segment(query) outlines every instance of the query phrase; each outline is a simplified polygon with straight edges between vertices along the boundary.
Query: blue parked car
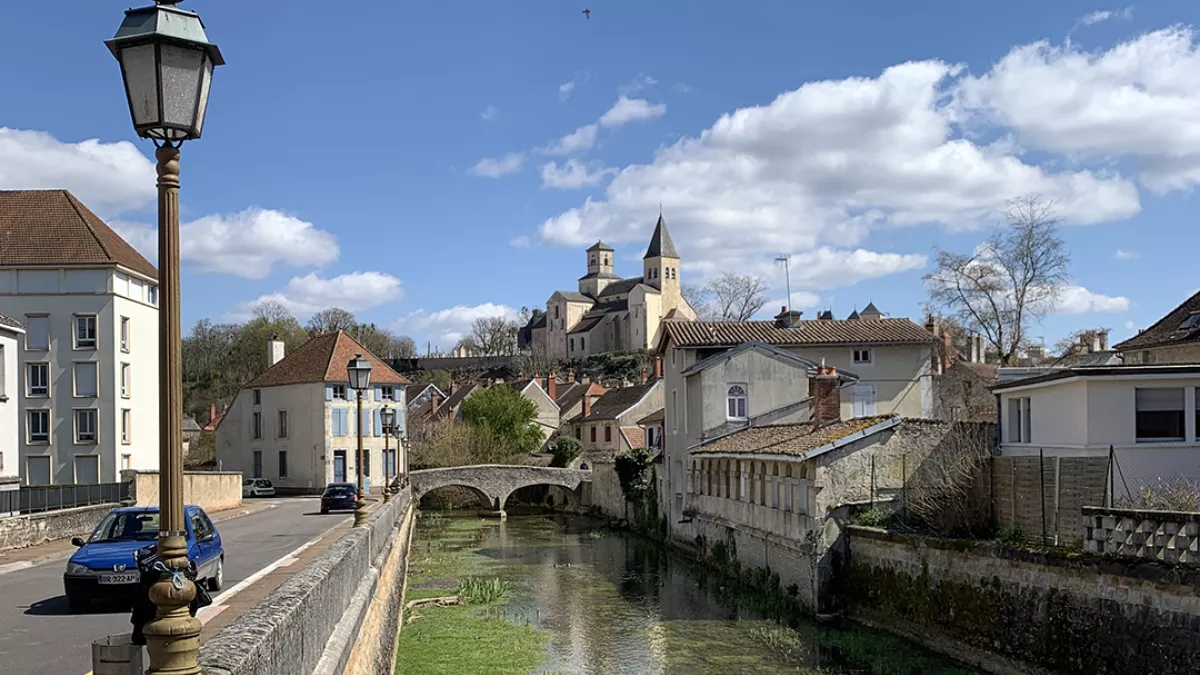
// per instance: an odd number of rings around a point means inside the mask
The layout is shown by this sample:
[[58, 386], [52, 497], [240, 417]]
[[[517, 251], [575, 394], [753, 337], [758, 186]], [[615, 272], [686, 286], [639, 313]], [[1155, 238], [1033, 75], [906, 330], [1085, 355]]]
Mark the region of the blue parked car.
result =
[[[156, 542], [159, 531], [159, 511], [157, 507], [127, 507], [115, 509], [106, 514], [86, 541], [77, 536], [71, 542], [79, 548], [68, 561], [64, 577], [64, 588], [70, 610], [77, 613], [86, 609], [92, 600], [111, 600], [132, 601], [140, 589], [140, 577], [134, 552]], [[197, 567], [197, 583], [205, 583], [210, 591], [219, 591], [223, 583], [224, 552], [220, 536], [208, 515], [199, 506], [185, 506], [185, 516], [189, 558]]]

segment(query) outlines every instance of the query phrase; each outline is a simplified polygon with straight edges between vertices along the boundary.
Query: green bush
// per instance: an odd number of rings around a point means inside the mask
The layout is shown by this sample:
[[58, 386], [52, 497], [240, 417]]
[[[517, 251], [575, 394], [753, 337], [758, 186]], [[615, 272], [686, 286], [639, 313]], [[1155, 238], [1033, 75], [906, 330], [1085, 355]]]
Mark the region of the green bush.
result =
[[1024, 542], [1024, 534], [1019, 526], [1014, 525], [1002, 529], [997, 535], [997, 539], [1002, 543], [1013, 546], [1021, 546]]
[[[509, 386], [494, 386], [474, 393], [463, 402], [460, 410], [464, 421], [473, 428], [485, 430], [495, 438], [506, 456], [535, 452], [543, 441], [543, 435], [536, 422], [538, 411], [534, 403]], [[494, 460], [501, 460], [507, 457], [498, 457]]]
[[861, 525], [872, 527], [886, 527], [893, 515], [890, 511], [881, 507], [875, 507], [867, 511], [859, 513], [856, 517], [856, 522]]
[[551, 448], [552, 458], [550, 466], [562, 468], [568, 467], [580, 454], [582, 450], [581, 444], [574, 438], [567, 436], [560, 436], [556, 440]]

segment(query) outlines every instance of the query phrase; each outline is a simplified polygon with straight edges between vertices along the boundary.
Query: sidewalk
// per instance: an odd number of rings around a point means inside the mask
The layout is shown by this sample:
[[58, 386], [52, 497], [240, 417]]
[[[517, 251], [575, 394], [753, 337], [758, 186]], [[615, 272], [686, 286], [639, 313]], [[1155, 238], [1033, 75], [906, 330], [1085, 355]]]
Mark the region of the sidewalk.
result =
[[[64, 538], [25, 548], [0, 551], [0, 574], [27, 568], [56, 560], [66, 560], [77, 548], [71, 544], [70, 538]], [[250, 502], [244, 502], [241, 506], [209, 514], [215, 523], [260, 512], [277, 506], [276, 502], [254, 500]]]

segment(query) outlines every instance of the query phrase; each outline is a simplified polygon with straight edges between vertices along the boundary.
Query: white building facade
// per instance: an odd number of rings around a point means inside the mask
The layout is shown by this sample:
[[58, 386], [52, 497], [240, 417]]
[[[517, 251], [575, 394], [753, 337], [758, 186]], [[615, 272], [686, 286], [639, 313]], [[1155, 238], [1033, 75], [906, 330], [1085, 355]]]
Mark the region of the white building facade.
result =
[[18, 476], [20, 413], [19, 365], [18, 354], [20, 346], [24, 339], [24, 331], [20, 323], [10, 317], [0, 314], [0, 490], [12, 484], [12, 480]]
[[[407, 473], [407, 429], [406, 380], [343, 331], [312, 338], [293, 353], [285, 356], [282, 341], [271, 341], [268, 346], [269, 368], [242, 388], [222, 419], [216, 430], [217, 460], [222, 471], [240, 471], [245, 478], [269, 478], [281, 494], [317, 494], [330, 482], [355, 482], [357, 473], [357, 427], [361, 424], [364, 452], [364, 483], [375, 493], [381, 492], [387, 477]], [[349, 386], [346, 364], [359, 353], [372, 364], [371, 388], [363, 392], [362, 414], [359, 418], [356, 392]], [[396, 435], [385, 437], [380, 411], [386, 406], [395, 411]]]
[[13, 244], [0, 251], [0, 309], [25, 327], [17, 346], [15, 391], [18, 407], [16, 470], [25, 485], [117, 483], [121, 469], [156, 470], [158, 466], [158, 289], [156, 269], [68, 192], [57, 191], [0, 191], [0, 237]]

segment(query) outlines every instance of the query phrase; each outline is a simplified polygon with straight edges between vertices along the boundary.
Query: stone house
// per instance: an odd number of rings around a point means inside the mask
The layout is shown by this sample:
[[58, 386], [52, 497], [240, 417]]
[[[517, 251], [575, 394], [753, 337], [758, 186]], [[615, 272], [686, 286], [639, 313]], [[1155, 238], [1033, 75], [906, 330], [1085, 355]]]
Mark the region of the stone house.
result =
[[[536, 421], [542, 434], [542, 445], [558, 430], [560, 424], [560, 410], [555, 400], [543, 387], [538, 378], [530, 378], [504, 383], [535, 405], [538, 412]], [[554, 390], [556, 383], [553, 375], [546, 378], [554, 384], [547, 385], [549, 389]]]
[[411, 417], [414, 423], [445, 422], [456, 422], [461, 420], [460, 408], [463, 402], [471, 395], [482, 388], [479, 384], [472, 382], [458, 384], [452, 382], [447, 396], [443, 399], [439, 391], [432, 392], [426, 404], [422, 405]]
[[[357, 437], [361, 428], [364, 451], [363, 473], [367, 489], [380, 493], [387, 475], [398, 475], [406, 469], [407, 409], [405, 402], [406, 380], [349, 335], [341, 330], [312, 338], [291, 354], [285, 355], [283, 341], [273, 340], [268, 343], [269, 368], [242, 387], [216, 428], [216, 454], [224, 471], [241, 471], [244, 476], [270, 478], [281, 493], [318, 494], [328, 483], [354, 481], [357, 474]], [[347, 362], [361, 354], [372, 366], [370, 388], [363, 392], [362, 416], [359, 420], [356, 392], [348, 386]], [[394, 409], [398, 438], [384, 436], [380, 411], [384, 406]]]
[[5, 428], [18, 436], [19, 455], [9, 459], [25, 484], [78, 484], [117, 483], [122, 469], [157, 470], [159, 457], [158, 393], [158, 282], [156, 268], [67, 190], [0, 190], [0, 308], [26, 330], [17, 347], [16, 374], [21, 384], [7, 394], [17, 405], [20, 425]]
[[586, 250], [587, 274], [579, 278], [577, 291], [556, 290], [547, 301], [544, 313], [534, 315], [521, 331], [531, 350], [543, 352], [552, 360], [579, 358], [608, 352], [645, 350], [652, 347], [662, 321], [668, 317], [693, 319], [696, 315], [681, 294], [680, 260], [664, 220], [660, 214], [643, 260], [642, 275], [624, 279], [613, 272], [614, 249], [601, 241]]
[[0, 452], [0, 490], [19, 483], [18, 469], [20, 416], [19, 412], [20, 388], [20, 370], [18, 354], [25, 332], [20, 322], [0, 313], [0, 431]]
[[665, 408], [656, 411], [636, 422], [642, 430], [645, 446], [652, 449], [661, 453], [663, 440], [663, 429], [665, 421]]
[[1181, 363], [1200, 363], [1200, 292], [1197, 292], [1150, 327], [1140, 331], [1137, 335], [1114, 346], [1123, 356], [1125, 365], [1139, 365]]
[[597, 400], [609, 390], [599, 382], [593, 382], [585, 376], [582, 380], [556, 384], [555, 398], [560, 412], [560, 427], [571, 420], [579, 416], [583, 408], [585, 395], [588, 400], [588, 405], [594, 405]]
[[613, 457], [632, 448], [644, 447], [643, 432], [636, 422], [652, 412], [661, 409], [663, 404], [663, 388], [661, 380], [644, 384], [610, 389], [593, 403], [590, 396], [582, 396], [580, 413], [563, 426], [562, 433], [573, 435], [582, 444], [584, 456], [597, 457]]
[[660, 508], [674, 529], [682, 516], [686, 467], [690, 465], [690, 448], [739, 427], [807, 421], [811, 415], [812, 379], [820, 363], [835, 368], [844, 385], [837, 389], [840, 419], [862, 418], [893, 414], [903, 417], [931, 417], [933, 409], [932, 369], [936, 336], [907, 319], [875, 318], [799, 320], [800, 312], [784, 312], [771, 321], [723, 322], [665, 321], [658, 351], [664, 362], [665, 407], [663, 480], [668, 487], [660, 492]]
[[412, 411], [418, 411], [430, 401], [433, 396], [438, 396], [443, 402], [446, 398], [446, 394], [439, 389], [436, 385], [430, 383], [419, 389], [415, 393], [408, 401], [408, 408]]

